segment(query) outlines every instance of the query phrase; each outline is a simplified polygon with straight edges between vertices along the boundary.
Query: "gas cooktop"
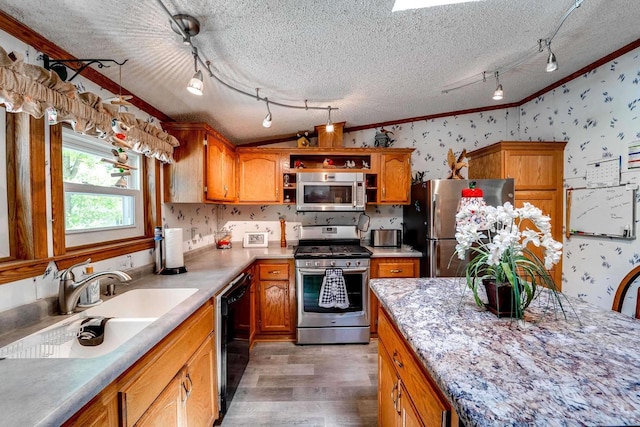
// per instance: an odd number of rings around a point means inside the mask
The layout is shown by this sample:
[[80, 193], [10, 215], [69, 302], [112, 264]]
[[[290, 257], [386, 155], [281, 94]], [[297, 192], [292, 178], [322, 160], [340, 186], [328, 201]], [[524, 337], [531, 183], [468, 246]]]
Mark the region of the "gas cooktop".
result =
[[367, 249], [357, 244], [342, 244], [336, 245], [330, 244], [306, 244], [302, 243], [295, 249], [294, 258], [368, 258], [371, 256], [371, 252]]

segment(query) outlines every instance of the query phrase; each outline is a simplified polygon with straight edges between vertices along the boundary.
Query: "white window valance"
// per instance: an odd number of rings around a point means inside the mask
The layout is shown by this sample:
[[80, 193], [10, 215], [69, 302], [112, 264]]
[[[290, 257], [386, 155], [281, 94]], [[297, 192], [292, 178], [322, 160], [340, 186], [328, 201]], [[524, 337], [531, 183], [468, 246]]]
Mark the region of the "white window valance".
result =
[[125, 125], [127, 129], [125, 141], [126, 145], [135, 151], [168, 163], [173, 163], [173, 149], [180, 145], [177, 139], [150, 123], [136, 118], [133, 114], [119, 111], [119, 106], [103, 103], [100, 97], [90, 92], [78, 93], [74, 85], [61, 80], [55, 72], [47, 70], [42, 67], [25, 63], [19, 58], [13, 59], [0, 45], [0, 103], [4, 103], [8, 112], [23, 112], [40, 119], [50, 107], [56, 110], [58, 122], [69, 122], [75, 131], [95, 136], [110, 141], [115, 135], [112, 124], [114, 120]]

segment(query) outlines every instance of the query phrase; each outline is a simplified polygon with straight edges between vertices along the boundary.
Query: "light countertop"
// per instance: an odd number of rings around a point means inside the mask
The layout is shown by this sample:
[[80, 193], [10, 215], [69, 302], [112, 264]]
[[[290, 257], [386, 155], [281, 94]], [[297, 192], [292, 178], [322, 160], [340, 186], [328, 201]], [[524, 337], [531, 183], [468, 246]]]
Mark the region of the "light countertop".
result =
[[373, 279], [370, 283], [372, 289], [416, 354], [465, 424], [471, 426], [507, 426], [640, 425], [640, 321], [614, 311], [607, 311], [573, 298], [567, 298], [571, 305], [567, 318], [545, 310], [547, 300], [545, 294], [528, 308], [525, 322], [499, 318], [475, 305], [470, 290], [465, 289], [462, 279]]
[[[85, 404], [132, 365], [209, 299], [218, 293], [236, 276], [258, 259], [293, 259], [293, 246], [243, 249], [238, 241], [231, 250], [218, 250], [214, 248], [204, 251], [196, 257], [186, 259], [187, 273], [176, 275], [148, 275], [124, 285], [117, 284], [118, 293], [137, 288], [198, 288], [197, 292], [168, 313], [157, 320], [111, 353], [91, 359], [0, 359], [0, 393], [3, 397], [0, 403], [3, 426], [43, 426], [60, 425], [79, 410]], [[419, 252], [403, 249], [372, 248], [374, 257], [401, 256], [420, 256]], [[39, 324], [14, 333], [16, 340], [56, 321], [63, 320], [65, 316], [53, 316]]]

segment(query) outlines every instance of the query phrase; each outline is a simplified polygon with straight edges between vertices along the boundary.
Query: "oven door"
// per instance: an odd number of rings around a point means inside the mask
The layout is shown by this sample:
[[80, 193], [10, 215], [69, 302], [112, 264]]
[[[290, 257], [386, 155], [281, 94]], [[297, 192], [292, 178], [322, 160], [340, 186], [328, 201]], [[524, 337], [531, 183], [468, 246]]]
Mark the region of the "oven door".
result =
[[356, 268], [342, 269], [348, 296], [349, 304], [348, 308], [324, 308], [319, 305], [321, 287], [326, 272], [325, 268], [298, 268], [296, 275], [298, 306], [298, 327], [332, 327], [369, 326], [369, 294], [368, 290], [369, 268], [364, 268]]
[[331, 182], [298, 182], [296, 198], [297, 203], [296, 207], [297, 211], [363, 211], [365, 207], [364, 192], [364, 182], [360, 181], [333, 181]]

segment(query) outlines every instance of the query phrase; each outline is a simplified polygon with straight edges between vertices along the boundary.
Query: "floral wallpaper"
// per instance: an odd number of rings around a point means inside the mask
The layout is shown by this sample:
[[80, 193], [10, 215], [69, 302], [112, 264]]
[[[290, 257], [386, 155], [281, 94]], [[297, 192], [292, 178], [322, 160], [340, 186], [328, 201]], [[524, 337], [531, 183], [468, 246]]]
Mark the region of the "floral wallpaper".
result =
[[[621, 183], [638, 183], [640, 179], [640, 170], [630, 171], [626, 166], [629, 143], [640, 138], [640, 51], [636, 49], [553, 90], [522, 106], [520, 110], [520, 137], [524, 140], [566, 140], [564, 171], [564, 188], [586, 186], [586, 164], [598, 160], [622, 157]], [[563, 291], [583, 298], [604, 308], [611, 308], [613, 297], [620, 282], [629, 271], [640, 263], [640, 241], [579, 236], [573, 236], [564, 242], [563, 273]], [[635, 306], [637, 282], [628, 293], [622, 311], [631, 315]], [[636, 203], [636, 236], [640, 233], [637, 216], [638, 208]], [[637, 193], [636, 202], [640, 202], [640, 194]]]

